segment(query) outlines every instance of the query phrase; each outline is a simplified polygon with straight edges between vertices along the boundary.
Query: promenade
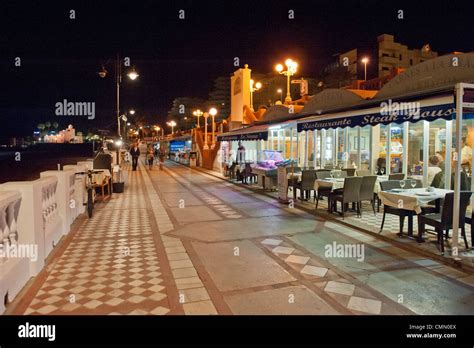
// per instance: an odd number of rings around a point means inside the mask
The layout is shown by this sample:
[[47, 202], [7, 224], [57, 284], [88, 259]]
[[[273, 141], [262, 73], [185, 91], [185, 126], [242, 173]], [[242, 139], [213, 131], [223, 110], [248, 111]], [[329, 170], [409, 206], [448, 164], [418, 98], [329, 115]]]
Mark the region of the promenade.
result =
[[[172, 162], [167, 162], [162, 172], [156, 166], [150, 171], [141, 163], [137, 172], [129, 171], [125, 192], [96, 205], [93, 218], [89, 219], [83, 214], [50, 255], [44, 268], [23, 290], [7, 308], [6, 314], [140, 314], [151, 315], [184, 314], [471, 314], [474, 310], [474, 275], [462, 271], [380, 240], [354, 229], [279, 203], [273, 198]], [[327, 253], [328, 247], [337, 250], [338, 245], [352, 245], [364, 252], [350, 257]]]

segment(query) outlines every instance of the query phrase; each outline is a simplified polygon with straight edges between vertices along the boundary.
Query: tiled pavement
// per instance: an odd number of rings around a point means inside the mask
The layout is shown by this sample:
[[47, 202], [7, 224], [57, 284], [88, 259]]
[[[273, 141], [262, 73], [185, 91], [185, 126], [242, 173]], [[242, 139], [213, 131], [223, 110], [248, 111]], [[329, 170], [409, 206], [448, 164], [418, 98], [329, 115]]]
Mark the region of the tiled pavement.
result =
[[[173, 163], [167, 163], [165, 170], [147, 170], [142, 166], [139, 172], [129, 173], [130, 181], [124, 194], [115, 194], [107, 203], [98, 205], [92, 220], [83, 219], [75, 230], [61, 243], [45, 269], [9, 308], [8, 313], [23, 314], [319, 314], [464, 314], [474, 312], [474, 276], [398, 247], [338, 223], [317, 218], [305, 211], [279, 204], [275, 199]], [[364, 259], [329, 257], [325, 253], [325, 248], [333, 243], [364, 246]]]
[[111, 200], [101, 204], [97, 204], [92, 219], [82, 221], [70, 239], [61, 243], [58, 257], [52, 259], [22, 300], [23, 304], [18, 306], [12, 313], [37, 314], [166, 314], [171, 310], [163, 280], [162, 271], [153, 234], [150, 212], [147, 208], [143, 187], [140, 181], [139, 175], [130, 175], [129, 188], [122, 194], [115, 194]]

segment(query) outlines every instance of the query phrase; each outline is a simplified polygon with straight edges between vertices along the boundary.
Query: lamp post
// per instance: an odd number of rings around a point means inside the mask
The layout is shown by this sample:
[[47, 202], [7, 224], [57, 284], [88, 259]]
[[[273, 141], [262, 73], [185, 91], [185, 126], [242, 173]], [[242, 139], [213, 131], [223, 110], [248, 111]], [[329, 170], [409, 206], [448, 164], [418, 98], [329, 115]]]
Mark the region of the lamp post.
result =
[[215, 145], [215, 116], [217, 113], [217, 109], [213, 108], [212, 107], [209, 111], [210, 116], [211, 114], [212, 120], [212, 140], [211, 149], [214, 149]]
[[[120, 139], [121, 137], [121, 128], [120, 121], [121, 117], [120, 112], [120, 86], [122, 79], [122, 67], [120, 63], [120, 58], [118, 54], [117, 55], [115, 65], [116, 94], [116, 106], [117, 128], [117, 134]], [[139, 76], [133, 67], [133, 69], [126, 74], [131, 80], [135, 80]], [[98, 73], [101, 78], [105, 78], [108, 72], [103, 64], [101, 71]], [[120, 147], [117, 145], [117, 164], [120, 165], [120, 159], [119, 154], [121, 146], [122, 146], [122, 142], [120, 142]]]
[[[119, 137], [121, 137], [120, 117], [120, 85], [122, 81], [122, 67], [120, 63], [120, 58], [118, 54], [117, 55], [115, 66], [116, 92], [116, 104], [117, 126], [117, 132]], [[135, 80], [139, 75], [133, 67], [132, 70], [127, 73], [127, 75], [131, 80]], [[101, 71], [98, 73], [101, 78], [105, 78], [107, 76], [108, 72], [103, 64]]]
[[198, 110], [193, 111], [193, 115], [197, 117], [197, 128], [200, 128], [199, 119], [199, 117], [203, 115], [203, 113], [200, 109], [196, 109]]
[[290, 103], [292, 100], [290, 92], [290, 82], [291, 76], [295, 74], [298, 66], [297, 62], [292, 61], [291, 59], [287, 59], [285, 62], [286, 67], [287, 65], [287, 70], [283, 70], [283, 65], [281, 64], [277, 64], [275, 68], [279, 74], [283, 74], [283, 75], [287, 76], [287, 94], [285, 98], [285, 103]]
[[209, 148], [208, 144], [207, 131], [207, 118], [209, 117], [209, 113], [208, 112], [204, 112], [203, 115], [205, 119], [205, 123], [204, 127], [205, 129], [204, 144], [203, 148], [204, 150], [208, 150]]
[[281, 88], [277, 90], [277, 94], [278, 92], [280, 96], [280, 101], [283, 102], [282, 95], [282, 89]]
[[364, 81], [368, 80], [367, 79], [367, 64], [369, 61], [370, 60], [366, 57], [364, 57], [361, 61], [364, 65]]
[[174, 121], [170, 121], [166, 123], [168, 124], [167, 125], [171, 127], [171, 134], [175, 133], [174, 132], [174, 127], [176, 126], [176, 122]]
[[[253, 93], [258, 90], [262, 87], [262, 84], [260, 82], [254, 83], [254, 80], [251, 79], [250, 82], [250, 108], [253, 112], [254, 111], [253, 104]], [[255, 88], [254, 86], [255, 83]]]

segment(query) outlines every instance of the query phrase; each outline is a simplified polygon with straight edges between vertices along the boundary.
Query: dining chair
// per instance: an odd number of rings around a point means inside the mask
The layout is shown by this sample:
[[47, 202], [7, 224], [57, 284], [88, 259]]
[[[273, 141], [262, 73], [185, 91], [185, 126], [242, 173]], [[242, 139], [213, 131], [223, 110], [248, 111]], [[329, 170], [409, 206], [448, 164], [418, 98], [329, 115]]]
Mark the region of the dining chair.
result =
[[[319, 200], [323, 198], [324, 197], [329, 197], [329, 196], [332, 191], [332, 187], [320, 186], [318, 186], [318, 188], [316, 192], [317, 196], [317, 198], [315, 195], [316, 204], [315, 209], [317, 209], [318, 208]], [[316, 179], [321, 180], [321, 179], [325, 179], [331, 177], [331, 172], [327, 170], [318, 170], [320, 171], [316, 171]], [[329, 201], [328, 203], [328, 209], [329, 207]]]
[[296, 192], [299, 188], [300, 192], [300, 197], [303, 201], [303, 199], [309, 200], [311, 193], [314, 189], [314, 183], [316, 179], [316, 174], [315, 170], [303, 170], [302, 173], [301, 181], [293, 183], [293, 196], [296, 201], [296, 196], [297, 192]]
[[[434, 227], [437, 234], [437, 238], [442, 254], [444, 254], [444, 240], [448, 235], [450, 229], [452, 229], [453, 215], [454, 192], [450, 192], [445, 195], [441, 213], [422, 215], [418, 215], [418, 237], [420, 240], [425, 230], [425, 224]], [[468, 191], [460, 191], [459, 220], [459, 224], [466, 248], [467, 249], [469, 248], [466, 236], [465, 227], [465, 219], [467, 207], [469, 203], [472, 192]], [[446, 235], [444, 235], [444, 231], [446, 231]]]
[[404, 180], [405, 178], [405, 174], [403, 173], [397, 173], [395, 174], [389, 174], [389, 178], [387, 179], [392, 180]]
[[[375, 204], [376, 197], [374, 193], [374, 188], [377, 180], [377, 176], [373, 175], [375, 176], [363, 176], [362, 179], [360, 190], [359, 198], [359, 202], [360, 206], [363, 201], [370, 201], [371, 204], [373, 209], [374, 215], [376, 215]], [[360, 212], [360, 215], [362, 215], [362, 212]]]
[[[403, 236], [403, 229], [405, 217], [412, 219], [414, 215], [416, 215], [415, 211], [398, 208], [387, 205], [384, 204], [383, 209], [383, 216], [381, 225], [379, 233], [382, 233], [384, 225], [386, 214], [390, 214], [394, 215], [399, 216], [399, 236]], [[388, 180], [386, 181], [380, 181], [381, 191], [388, 191], [394, 189], [400, 189], [400, 180]], [[417, 182], [417, 186], [418, 185], [423, 184]], [[405, 183], [408, 185], [411, 183]]]
[[342, 171], [347, 173], [348, 178], [350, 176], [355, 176], [356, 170], [355, 168], [343, 168]]
[[253, 173], [252, 172], [252, 168], [250, 164], [251, 163], [246, 163], [245, 166], [244, 170], [242, 174], [242, 182], [246, 184], [257, 182], [257, 178], [258, 178], [257, 174]]
[[357, 206], [357, 216], [360, 216], [360, 190], [362, 182], [362, 177], [358, 177], [354, 176], [345, 178], [343, 188], [338, 190], [334, 190], [329, 196], [329, 203], [331, 207], [331, 212], [337, 212], [337, 202], [341, 202], [341, 212], [344, 220], [345, 212], [347, 208], [349, 203], [355, 203]]
[[333, 173], [334, 177], [339, 178], [345, 178], [349, 176], [348, 173], [342, 170], [341, 171], [337, 171]]

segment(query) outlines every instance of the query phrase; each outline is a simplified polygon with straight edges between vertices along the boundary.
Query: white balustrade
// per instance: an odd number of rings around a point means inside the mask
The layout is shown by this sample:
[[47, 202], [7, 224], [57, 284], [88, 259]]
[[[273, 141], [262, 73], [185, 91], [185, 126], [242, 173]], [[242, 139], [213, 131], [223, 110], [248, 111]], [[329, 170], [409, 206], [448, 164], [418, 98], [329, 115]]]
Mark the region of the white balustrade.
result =
[[[57, 178], [58, 184], [57, 182], [56, 198], [58, 210], [62, 221], [62, 233], [65, 234], [69, 233], [70, 227], [77, 215], [76, 210], [77, 203], [75, 197], [75, 172], [71, 170], [56, 171], [52, 170], [50, 171], [45, 171], [40, 173], [40, 177], [47, 177], [51, 176]], [[50, 201], [47, 205], [51, 206]], [[78, 204], [82, 204], [82, 200], [81, 202]]]
[[[86, 180], [85, 176], [75, 175], [74, 182], [74, 196], [71, 198], [74, 199], [75, 204], [74, 219], [78, 217], [81, 214], [85, 212], [85, 207], [83, 204], [85, 200], [86, 195], [85, 190]], [[87, 170], [84, 165], [78, 165], [66, 165], [62, 168], [65, 170], [72, 171], [75, 173], [83, 172]]]
[[18, 221], [18, 230], [22, 231], [19, 237], [19, 244], [31, 244], [38, 245], [38, 260], [30, 262], [31, 274], [36, 275], [43, 268], [45, 259], [63, 235], [62, 231], [63, 227], [61, 216], [58, 212], [57, 192], [58, 178], [50, 176], [41, 178], [33, 181], [15, 182], [8, 182], [0, 185], [0, 191], [20, 191], [22, 200]]
[[19, 223], [19, 213], [21, 209], [22, 199], [21, 193], [17, 191], [2, 191], [0, 194], [0, 314], [4, 312], [5, 308], [4, 304], [6, 300], [12, 301], [31, 277], [30, 265], [31, 257], [34, 257], [32, 252], [30, 255], [20, 255], [18, 252], [19, 246], [26, 242], [22, 229]]

